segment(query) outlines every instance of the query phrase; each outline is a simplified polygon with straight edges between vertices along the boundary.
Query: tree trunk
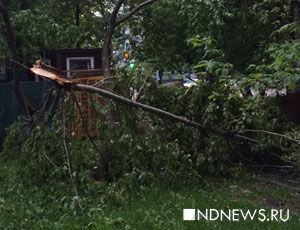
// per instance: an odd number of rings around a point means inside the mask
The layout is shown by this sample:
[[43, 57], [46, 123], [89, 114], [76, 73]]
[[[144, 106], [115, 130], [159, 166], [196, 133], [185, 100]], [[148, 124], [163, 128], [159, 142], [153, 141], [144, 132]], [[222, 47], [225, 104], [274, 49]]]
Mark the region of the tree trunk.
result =
[[[149, 0], [140, 4], [125, 16], [119, 19], [118, 18], [118, 13], [121, 7], [126, 0], [118, 0], [116, 3], [107, 23], [106, 32], [103, 45], [102, 52], [102, 66], [104, 78], [110, 78], [111, 74], [112, 46], [112, 38], [115, 31], [116, 27], [130, 18], [134, 14], [144, 7], [158, 0]], [[107, 151], [104, 151], [100, 159], [100, 166], [108, 171], [103, 171], [104, 175], [109, 175], [109, 167], [104, 167], [105, 165], [109, 165], [109, 156]], [[114, 124], [114, 120], [113, 111], [111, 108], [107, 116], [107, 121], [112, 127]], [[106, 89], [113, 92], [114, 84], [109, 84]], [[109, 97], [107, 97], [104, 102], [108, 106], [110, 103]]]
[[115, 28], [115, 26], [113, 25], [108, 25], [104, 40], [102, 51], [102, 65], [104, 77], [107, 78], [111, 77], [111, 70], [110, 66], [111, 60], [111, 54], [110, 56], [111, 50], [111, 44], [112, 38]]
[[160, 68], [158, 72], [159, 78], [159, 83], [162, 84], [163, 82], [163, 75], [164, 71], [161, 69]]
[[[75, 23], [78, 29], [79, 29], [80, 25], [80, 5], [78, 2], [75, 6]], [[80, 47], [80, 41], [78, 40], [76, 44], [76, 48], [79, 49]]]
[[[4, 23], [5, 27], [5, 36], [7, 40], [8, 46], [11, 52], [12, 58], [14, 61], [18, 62], [18, 56], [17, 51], [16, 40], [11, 24], [10, 18], [7, 10], [2, 1], [0, 1], [0, 12], [3, 18]], [[12, 69], [13, 79], [12, 85], [16, 96], [17, 98], [23, 106], [28, 115], [32, 115], [35, 111], [35, 108], [27, 101], [22, 92], [20, 88], [19, 75], [20, 77], [20, 70], [19, 66], [14, 64]]]

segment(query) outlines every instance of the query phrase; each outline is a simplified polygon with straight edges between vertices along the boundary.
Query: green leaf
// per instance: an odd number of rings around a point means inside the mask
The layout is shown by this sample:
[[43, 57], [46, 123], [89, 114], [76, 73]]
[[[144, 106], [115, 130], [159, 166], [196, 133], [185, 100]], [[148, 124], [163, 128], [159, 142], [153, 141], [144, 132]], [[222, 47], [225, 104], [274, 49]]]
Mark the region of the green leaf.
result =
[[275, 62], [277, 65], [281, 65], [282, 63], [282, 57], [278, 55], [275, 60]]

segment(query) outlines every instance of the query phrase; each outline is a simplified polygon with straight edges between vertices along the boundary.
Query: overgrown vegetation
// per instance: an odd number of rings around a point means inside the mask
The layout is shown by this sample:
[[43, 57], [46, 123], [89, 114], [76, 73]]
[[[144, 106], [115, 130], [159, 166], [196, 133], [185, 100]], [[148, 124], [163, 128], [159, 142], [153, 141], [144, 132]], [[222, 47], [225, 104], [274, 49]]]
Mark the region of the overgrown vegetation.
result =
[[[87, 184], [81, 194], [81, 210], [77, 205], [78, 198], [73, 196], [68, 184], [61, 182], [54, 185], [32, 186], [26, 186], [21, 178], [17, 176], [10, 165], [3, 165], [1, 161], [0, 194], [0, 221], [2, 229], [106, 229], [197, 229], [201, 228], [210, 229], [223, 228], [238, 229], [268, 228], [275, 229], [297, 229], [299, 216], [292, 213], [288, 222], [274, 222], [244, 221], [240, 222], [218, 221], [214, 222], [198, 221], [194, 222], [182, 221], [182, 209], [195, 207], [201, 209], [210, 207], [227, 210], [231, 208], [235, 208], [252, 211], [257, 208], [266, 208], [265, 203], [257, 203], [261, 201], [269, 201], [281, 203], [280, 209], [287, 206], [291, 209], [291, 204], [295, 204], [295, 198], [293, 193], [274, 186], [257, 184], [254, 177], [244, 176], [244, 179], [219, 180], [212, 183], [208, 179], [204, 183], [193, 188], [178, 186], [169, 186], [165, 184], [157, 183], [133, 189], [124, 189], [123, 185], [116, 183], [109, 185], [98, 183]], [[280, 208], [276, 206], [272, 208]]]
[[[100, 119], [94, 119], [95, 124], [101, 131], [102, 135], [93, 138], [94, 146], [89, 138], [77, 140], [70, 129], [68, 135], [68, 147], [72, 155], [73, 168], [80, 186], [84, 186], [92, 175], [111, 181], [117, 182], [126, 175], [133, 180], [127, 183], [134, 187], [135, 182], [150, 184], [153, 178], [165, 180], [169, 183], [176, 183], [195, 184], [200, 182], [202, 177], [206, 175], [229, 175], [237, 171], [241, 162], [267, 162], [271, 164], [286, 159], [292, 159], [295, 163], [299, 160], [297, 143], [298, 135], [293, 125], [290, 125], [284, 115], [284, 97], [279, 95], [273, 97], [259, 96], [252, 96], [249, 92], [251, 85], [251, 81], [234, 73], [231, 65], [214, 62], [201, 62], [197, 68], [203, 68], [203, 80], [196, 86], [191, 88], [177, 87], [159, 87], [151, 78], [143, 89], [139, 101], [145, 103], [205, 125], [208, 129], [201, 130], [151, 115], [138, 109], [129, 108], [121, 104], [112, 102], [111, 107], [113, 114], [114, 124], [107, 123]], [[5, 161], [16, 161], [27, 167], [19, 167], [15, 170], [23, 177], [27, 177], [32, 182], [39, 184], [67, 178], [66, 171], [66, 158], [64, 153], [62, 133], [62, 114], [59, 108], [52, 120], [52, 124], [39, 124], [29, 134], [21, 120], [10, 128], [10, 133], [6, 139], [2, 155]], [[144, 81], [143, 73], [136, 69], [136, 72], [122, 72], [116, 83], [116, 90], [125, 96], [129, 96], [127, 85], [139, 89]], [[96, 100], [91, 102], [97, 111], [97, 117], [104, 117], [106, 109]], [[80, 122], [74, 116], [74, 105], [68, 108], [68, 124]], [[215, 133], [208, 127], [219, 129], [222, 133]], [[204, 80], [209, 74], [213, 76], [213, 81]], [[107, 157], [101, 160], [101, 151]], [[70, 98], [65, 99], [69, 105]], [[268, 90], [268, 84], [263, 87]]]
[[[238, 225], [228, 222], [187, 223], [182, 221], [182, 208], [214, 208], [227, 209], [233, 207], [254, 209], [264, 204], [256, 201], [268, 197], [273, 200], [290, 204], [295, 194], [273, 187], [261, 188], [246, 170], [248, 165], [270, 165], [291, 167], [295, 175], [299, 175], [300, 151], [299, 147], [300, 135], [299, 126], [290, 122], [286, 116], [286, 90], [297, 91], [299, 87], [299, 24], [295, 15], [288, 15], [295, 10], [293, 1], [242, 1], [200, 1], [196, 6], [194, 1], [161, 1], [136, 16], [139, 20], [117, 29], [116, 33], [129, 28], [142, 40], [129, 38], [133, 49], [131, 53], [137, 63], [136, 68], [130, 70], [126, 67], [113, 69], [113, 91], [130, 99], [130, 87], [139, 91], [138, 102], [155, 107], [199, 124], [198, 128], [174, 121], [113, 101], [105, 106], [92, 96], [89, 102], [96, 112], [92, 125], [100, 130], [100, 135], [78, 139], [71, 127], [72, 122], [85, 127], [83, 120], [75, 116], [77, 108], [70, 88], [56, 90], [65, 90], [67, 96], [62, 98], [55, 114], [46, 114], [43, 121], [37, 122], [21, 117], [7, 131], [0, 162], [0, 225], [8, 229], [197, 229], [201, 226], [206, 229], [225, 228], [231, 229], [282, 228], [296, 229], [299, 217], [294, 213], [288, 225], [269, 223], [247, 222]], [[15, 48], [23, 62], [34, 60], [40, 50], [63, 47], [81, 43], [82, 47], [97, 46], [104, 35], [97, 29], [90, 30], [92, 23], [104, 28], [112, 14], [111, 10], [121, 1], [106, 1], [100, 6], [96, 0], [82, 5], [82, 26], [70, 25], [73, 13], [67, 6], [66, 1], [48, 1], [44, 10], [44, 3], [30, 1], [30, 5], [6, 4], [12, 13], [12, 24], [17, 33], [15, 37], [24, 43]], [[197, 85], [190, 88], [180, 87], [164, 87], [150, 77], [148, 71], [152, 68], [162, 70], [174, 70], [193, 69], [198, 75]], [[116, 35], [112, 48], [116, 47], [129, 37], [120, 33]], [[133, 1], [122, 6], [129, 12], [142, 1]], [[49, 13], [58, 3], [60, 7], [54, 19]], [[3, 51], [0, 55], [1, 59], [10, 57]], [[118, 13], [114, 16], [123, 19], [126, 14]], [[0, 48], [8, 53], [6, 44]], [[28, 21], [27, 28], [19, 26]], [[106, 47], [108, 52], [111, 43], [110, 39]], [[212, 183], [222, 177], [223, 182]], [[62, 19], [63, 24], [52, 23]], [[247, 181], [236, 179], [245, 176]], [[270, 90], [277, 95], [267, 95]], [[57, 40], [48, 35], [56, 34]], [[5, 43], [1, 34], [0, 43]], [[61, 10], [66, 12], [60, 16]]]

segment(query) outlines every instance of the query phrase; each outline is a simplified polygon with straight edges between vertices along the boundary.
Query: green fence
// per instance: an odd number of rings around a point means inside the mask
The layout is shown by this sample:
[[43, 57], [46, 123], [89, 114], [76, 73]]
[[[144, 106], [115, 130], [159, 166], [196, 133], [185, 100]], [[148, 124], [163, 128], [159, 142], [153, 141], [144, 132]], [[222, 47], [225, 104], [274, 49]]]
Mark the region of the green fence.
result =
[[[0, 151], [2, 148], [2, 144], [6, 133], [5, 130], [8, 127], [16, 120], [18, 116], [25, 113], [23, 108], [15, 96], [14, 91], [10, 83], [0, 83]], [[50, 87], [51, 83], [49, 82], [21, 82], [21, 88], [25, 96], [31, 104], [37, 107], [42, 103], [43, 95], [48, 88]]]

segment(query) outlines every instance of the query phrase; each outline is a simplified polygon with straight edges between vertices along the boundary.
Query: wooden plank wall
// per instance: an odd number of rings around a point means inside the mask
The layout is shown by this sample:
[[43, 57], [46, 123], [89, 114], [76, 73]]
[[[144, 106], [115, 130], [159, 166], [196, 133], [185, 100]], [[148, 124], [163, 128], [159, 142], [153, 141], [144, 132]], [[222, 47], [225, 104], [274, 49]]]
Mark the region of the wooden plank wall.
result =
[[[83, 121], [82, 123], [80, 112], [74, 102], [75, 109], [76, 113], [76, 119], [78, 123], [73, 122], [71, 126], [71, 133], [73, 132], [75, 133], [75, 137], [78, 138], [87, 137], [88, 133], [87, 135], [86, 129], [88, 130], [90, 136], [96, 136], [100, 135], [100, 131], [98, 127], [96, 126], [95, 125], [96, 119], [100, 119], [101, 118], [97, 117], [96, 111], [92, 104], [89, 102], [92, 100], [98, 100], [101, 104], [101, 99], [96, 99], [98, 98], [94, 95], [86, 92], [75, 92], [75, 96], [80, 105], [81, 109], [82, 117]], [[78, 83], [88, 85], [93, 85], [104, 78], [104, 76], [94, 76], [96, 77], [80, 78], [74, 79], [71, 81]], [[83, 122], [87, 127], [85, 128], [83, 127]]]

